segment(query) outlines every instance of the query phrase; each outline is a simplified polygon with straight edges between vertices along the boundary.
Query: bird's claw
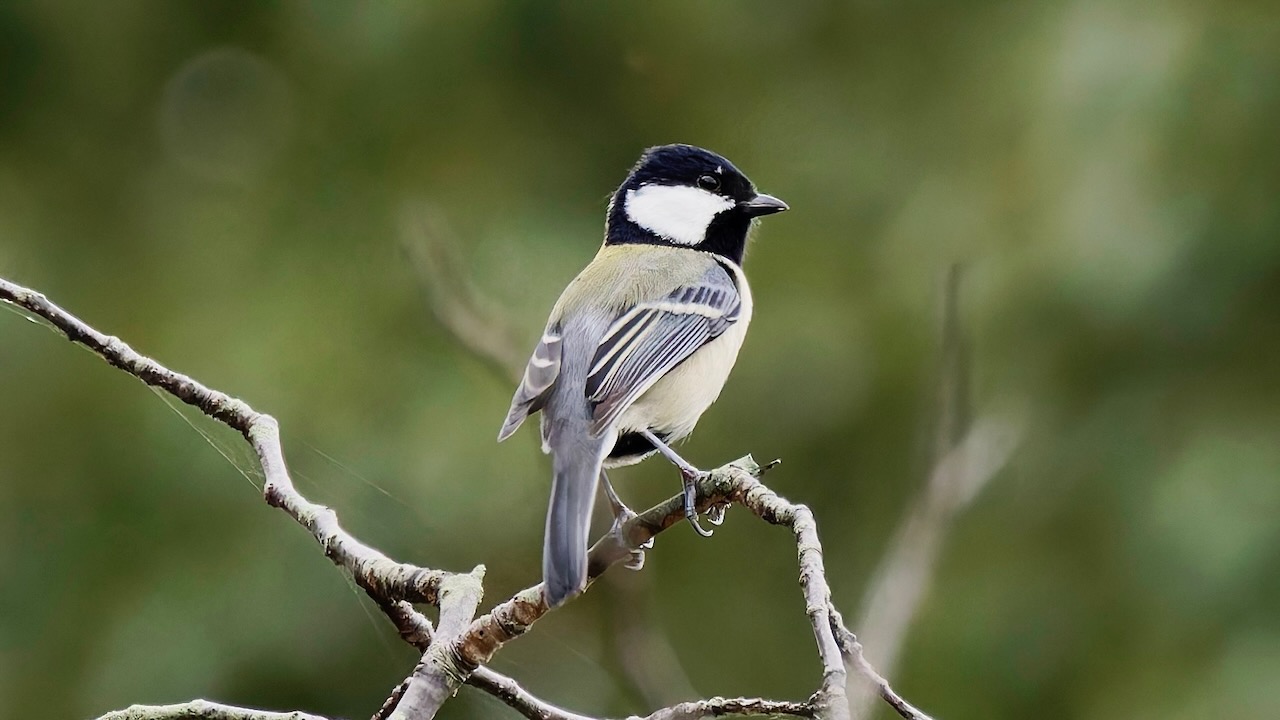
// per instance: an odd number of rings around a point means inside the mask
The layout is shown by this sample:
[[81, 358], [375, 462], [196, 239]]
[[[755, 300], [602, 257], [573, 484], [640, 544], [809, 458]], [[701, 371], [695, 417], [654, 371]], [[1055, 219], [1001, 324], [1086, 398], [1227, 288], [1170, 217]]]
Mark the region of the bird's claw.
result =
[[622, 564], [627, 570], [638, 571], [644, 567], [646, 555], [643, 549], [632, 549], [630, 552], [630, 559]]
[[624, 568], [635, 571], [642, 569], [645, 563], [645, 551], [651, 549], [655, 545], [652, 536], [635, 547], [630, 547], [630, 542], [624, 531], [625, 524], [637, 515], [634, 512], [624, 507], [624, 511], [616, 515], [610, 531], [620, 545], [627, 549], [630, 554], [630, 559], [623, 563]]
[[706, 512], [707, 520], [714, 526], [719, 526], [723, 523], [727, 510], [729, 507], [729, 503], [725, 502], [715, 504], [709, 507]]
[[703, 528], [699, 523], [697, 517], [697, 513], [687, 514], [686, 517], [688, 521], [697, 533], [703, 537], [711, 537], [714, 533], [714, 531]]
[[698, 515], [696, 507], [696, 482], [702, 474], [696, 471], [689, 472], [682, 469], [682, 478], [684, 482], [683, 493], [683, 501], [685, 517], [697, 533], [703, 537], [710, 537], [715, 533], [702, 527], [698, 522]]

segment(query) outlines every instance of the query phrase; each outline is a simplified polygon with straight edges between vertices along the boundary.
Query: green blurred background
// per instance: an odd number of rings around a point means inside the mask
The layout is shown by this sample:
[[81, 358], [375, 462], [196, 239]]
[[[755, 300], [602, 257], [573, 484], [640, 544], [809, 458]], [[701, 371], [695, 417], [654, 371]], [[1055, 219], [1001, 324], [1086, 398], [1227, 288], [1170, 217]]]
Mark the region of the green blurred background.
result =
[[[939, 282], [952, 262], [965, 263], [960, 313], [972, 341], [972, 406], [976, 415], [1013, 407], [1025, 425], [1018, 452], [953, 528], [893, 679], [908, 698], [943, 718], [1280, 718], [1280, 357], [1280, 14], [1271, 2], [1065, 3], [652, 3], [648, 9], [605, 3], [6, 3], [0, 7], [0, 276], [37, 288], [104, 331], [279, 418], [301, 491], [336, 508], [349, 530], [398, 559], [453, 570], [486, 563], [490, 602], [537, 580], [548, 468], [529, 429], [502, 446], [493, 441], [513, 388], [455, 342], [425, 308], [423, 278], [405, 256], [407, 209], [430, 206], [467, 276], [532, 344], [556, 295], [599, 245], [605, 200], [644, 146], [679, 140], [722, 152], [794, 210], [764, 222], [748, 259], [757, 313], [733, 380], [684, 450], [706, 467], [743, 455], [785, 458], [770, 484], [816, 509], [837, 604], [852, 622], [896, 527], [929, 471], [939, 369]], [[4, 311], [0, 336], [0, 717], [85, 718], [132, 703], [212, 700], [366, 717], [414, 664], [414, 656], [300, 529], [261, 501], [253, 458], [233, 434], [164, 400], [53, 334]], [[621, 714], [654, 709], [626, 671], [624, 626], [642, 604], [678, 662], [662, 661], [666, 694], [807, 696], [819, 679], [788, 536], [735, 510], [711, 541], [680, 527], [660, 538], [641, 577], [621, 577], [547, 619], [493, 664], [544, 697], [583, 712]], [[677, 476], [659, 460], [613, 475], [623, 494], [640, 507], [675, 492]], [[498, 701], [468, 688], [444, 709], [447, 718], [516, 716]]]

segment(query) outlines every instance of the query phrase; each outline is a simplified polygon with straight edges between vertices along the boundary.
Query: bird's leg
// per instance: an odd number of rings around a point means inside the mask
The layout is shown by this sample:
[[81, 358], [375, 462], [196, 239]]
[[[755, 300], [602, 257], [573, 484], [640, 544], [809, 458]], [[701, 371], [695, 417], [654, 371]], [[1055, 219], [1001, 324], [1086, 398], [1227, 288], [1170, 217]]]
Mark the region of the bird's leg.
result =
[[[683, 500], [685, 516], [698, 534], [704, 537], [710, 537], [714, 531], [706, 530], [700, 526], [697, 520], [696, 501], [696, 482], [704, 473], [686, 461], [665, 443], [649, 430], [643, 428], [639, 433], [654, 446], [658, 451], [678, 468], [681, 474], [683, 485]], [[724, 512], [720, 511], [718, 520], [722, 520]]]
[[600, 481], [605, 493], [615, 520], [615, 526], [620, 525], [636, 515], [621, 499], [611, 484], [605, 472], [601, 469], [600, 476]]
[[[636, 516], [636, 513], [623, 503], [608, 479], [606, 473], [601, 469], [600, 476], [600, 481], [606, 494], [614, 519], [610, 532], [617, 536], [623, 546], [627, 547], [628, 543], [622, 532], [625, 523]], [[643, 568], [645, 560], [644, 551], [653, 547], [653, 537], [636, 547], [630, 549], [631, 559], [623, 565], [628, 569], [637, 571]]]

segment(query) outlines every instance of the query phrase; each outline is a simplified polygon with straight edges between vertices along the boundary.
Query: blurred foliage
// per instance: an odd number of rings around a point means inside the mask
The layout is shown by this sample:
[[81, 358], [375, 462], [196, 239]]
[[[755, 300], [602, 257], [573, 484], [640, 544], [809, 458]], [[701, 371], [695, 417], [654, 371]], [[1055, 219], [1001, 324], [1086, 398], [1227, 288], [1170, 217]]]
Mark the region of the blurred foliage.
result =
[[[605, 199], [644, 146], [681, 140], [717, 149], [795, 209], [764, 224], [747, 263], [759, 309], [727, 394], [705, 417], [686, 454], [706, 466], [745, 454], [786, 458], [771, 483], [817, 510], [837, 601], [852, 618], [879, 556], [927, 472], [937, 360], [939, 279], [952, 261], [966, 262], [963, 319], [974, 340], [974, 409], [1029, 408], [1023, 447], [955, 528], [894, 680], [911, 700], [947, 718], [1273, 718], [1280, 715], [1280, 373], [1280, 14], [1270, 2], [1067, 3], [731, 3], [581, 4], [559, 3], [6, 3], [0, 6], [0, 275], [31, 286], [142, 351], [279, 417], [302, 491], [337, 508], [348, 529], [399, 559], [456, 570], [486, 563], [491, 601], [537, 580], [548, 469], [529, 430], [502, 446], [492, 442], [512, 389], [432, 322], [403, 246], [405, 208], [427, 201], [450, 223], [469, 274], [533, 341], [555, 296], [599, 244]], [[130, 704], [200, 698], [365, 717], [413, 664], [412, 655], [299, 529], [260, 501], [253, 461], [237, 437], [184, 410], [185, 422], [138, 383], [9, 312], [0, 319], [0, 717], [80, 718]], [[699, 694], [807, 695], [818, 672], [786, 535], [733, 512], [712, 541], [679, 529], [661, 537], [647, 564], [657, 618]], [[621, 673], [608, 620], [616, 597], [599, 591], [549, 618], [495, 662], [534, 691], [581, 711], [621, 714], [646, 709]], [[677, 475], [655, 460], [613, 478], [637, 506], [673, 493]], [[492, 698], [464, 689], [448, 717], [513, 717]]]

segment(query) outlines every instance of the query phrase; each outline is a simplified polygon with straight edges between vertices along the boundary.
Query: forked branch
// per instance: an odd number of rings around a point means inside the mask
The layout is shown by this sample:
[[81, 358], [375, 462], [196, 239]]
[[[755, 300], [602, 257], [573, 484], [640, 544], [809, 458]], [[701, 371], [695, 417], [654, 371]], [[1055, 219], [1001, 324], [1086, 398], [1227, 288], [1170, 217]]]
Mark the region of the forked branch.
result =
[[[241, 433], [253, 447], [265, 475], [264, 498], [308, 530], [330, 560], [347, 571], [378, 604], [408, 642], [423, 654], [419, 663], [378, 713], [377, 718], [431, 718], [464, 681], [494, 695], [529, 718], [540, 720], [591, 720], [533, 697], [513, 680], [483, 667], [504, 644], [521, 635], [548, 611], [539, 586], [530, 587], [476, 618], [482, 595], [483, 566], [468, 573], [455, 573], [396, 562], [343, 531], [333, 510], [310, 502], [296, 490], [285, 463], [277, 421], [240, 400], [207, 387], [140, 354], [119, 339], [96, 330], [34, 291], [0, 279], [0, 301], [7, 301], [51, 323], [70, 340], [88, 347], [110, 364], [162, 390]], [[850, 716], [845, 693], [845, 661], [850, 655], [850, 638], [832, 604], [814, 518], [807, 507], [786, 501], [758, 481], [764, 470], [748, 457], [712, 471], [698, 485], [698, 508], [725, 501], [737, 502], [769, 523], [787, 526], [796, 538], [801, 584], [824, 673], [818, 692], [804, 701], [777, 701], [758, 698], [717, 698], [681, 703], [653, 712], [646, 720], [680, 720], [704, 716], [766, 714], [844, 720]], [[593, 579], [631, 554], [630, 550], [684, 519], [678, 495], [633, 518], [622, 529], [623, 542], [611, 534], [591, 547], [588, 572]], [[160, 720], [170, 718], [207, 718], [211, 720], [325, 720], [313, 714], [261, 711], [198, 700], [179, 705], [137, 706], [107, 714], [101, 720]], [[433, 604], [441, 609], [438, 629], [410, 603]], [[905, 702], [889, 704], [904, 717], [919, 720], [928, 718]], [[864, 660], [849, 666], [889, 687]]]

